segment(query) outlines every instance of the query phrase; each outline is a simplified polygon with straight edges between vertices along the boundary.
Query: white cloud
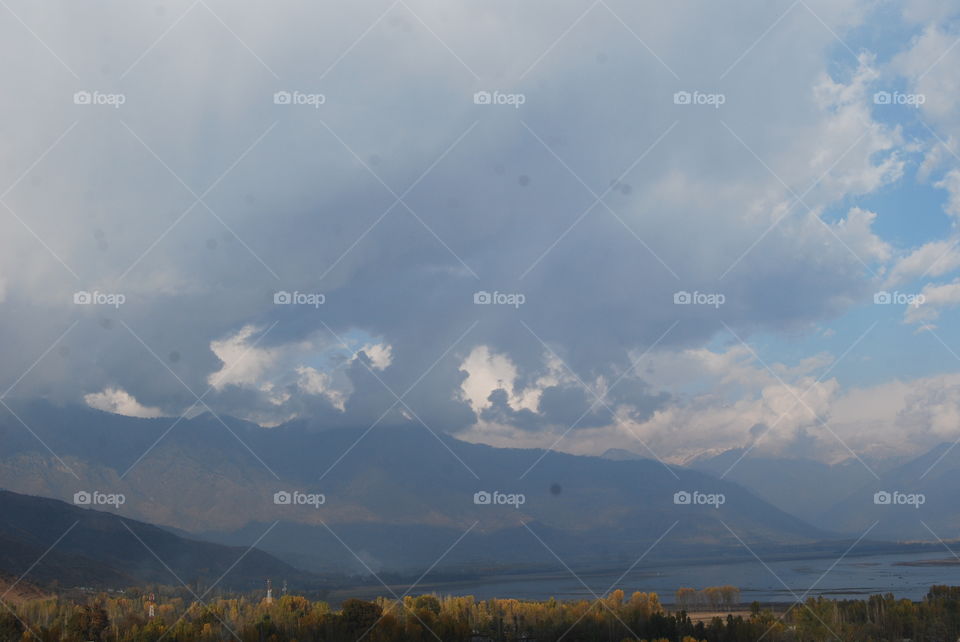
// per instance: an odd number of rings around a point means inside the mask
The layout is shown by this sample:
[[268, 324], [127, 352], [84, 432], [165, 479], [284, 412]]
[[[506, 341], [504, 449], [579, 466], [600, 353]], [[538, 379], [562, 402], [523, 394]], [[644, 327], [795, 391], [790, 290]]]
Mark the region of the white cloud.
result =
[[946, 212], [955, 218], [960, 218], [960, 170], [954, 169], [946, 174], [941, 180], [935, 183], [935, 187], [946, 190], [948, 194], [948, 199], [944, 206]]
[[938, 134], [930, 144], [939, 144], [939, 139], [950, 144], [960, 136], [960, 119], [955, 108], [956, 97], [960, 91], [960, 80], [955, 72], [960, 56], [960, 52], [955, 46], [957, 39], [955, 26], [951, 26], [945, 15], [935, 12], [912, 14], [918, 18], [922, 18], [925, 23], [920, 34], [910, 42], [909, 46], [894, 57], [890, 64], [891, 74], [897, 74], [906, 79], [911, 92], [924, 95], [925, 99], [919, 110], [925, 124], [933, 128]]
[[916, 323], [935, 320], [940, 314], [942, 310], [951, 308], [960, 305], [960, 278], [950, 283], [944, 284], [929, 284], [921, 290], [922, 303], [908, 306], [905, 313], [905, 323]]
[[344, 391], [333, 388], [333, 378], [329, 374], [320, 372], [314, 368], [307, 366], [297, 366], [296, 371], [299, 376], [297, 383], [300, 389], [306, 393], [312, 395], [321, 395], [326, 397], [334, 407], [341, 411], [345, 410], [346, 395]]
[[849, 249], [864, 261], [886, 262], [892, 256], [892, 247], [873, 232], [872, 227], [877, 217], [876, 213], [854, 207], [849, 210], [846, 217], [838, 222], [834, 227], [836, 235]]
[[858, 61], [859, 66], [848, 83], [838, 82], [825, 73], [814, 89], [815, 98], [824, 116], [818, 124], [817, 140], [806, 145], [810, 167], [821, 181], [829, 197], [835, 199], [854, 194], [865, 194], [899, 179], [903, 175], [904, 163], [898, 150], [904, 143], [899, 127], [886, 125], [873, 119], [870, 109], [872, 86], [879, 75], [872, 56], [861, 54]]
[[110, 413], [133, 417], [148, 418], [153, 418], [165, 416], [159, 408], [143, 406], [132, 396], [123, 389], [115, 387], [109, 387], [97, 393], [91, 393], [84, 395], [84, 401], [90, 407]]
[[933, 172], [937, 170], [948, 158], [947, 147], [954, 149], [953, 141], [948, 139], [942, 143], [936, 139], [929, 143], [924, 153], [923, 159], [917, 171], [917, 180], [923, 183], [928, 182]]
[[[939, 375], [907, 381], [895, 380], [867, 387], [841, 388], [836, 379], [817, 380], [831, 359], [822, 355], [815, 372], [810, 371], [811, 364], [794, 367], [770, 363], [783, 383], [745, 353], [741, 345], [722, 351], [695, 350], [660, 354], [644, 375], [657, 388], [677, 392], [672, 402], [655, 412], [648, 420], [637, 422], [620, 412], [608, 426], [570, 431], [558, 445], [553, 445], [567, 427], [532, 434], [512, 426], [480, 422], [460, 435], [466, 439], [500, 446], [553, 447], [571, 453], [600, 454], [609, 448], [622, 448], [680, 463], [700, 454], [753, 445], [756, 454], [812, 457], [830, 462], [846, 459], [854, 454], [877, 457], [921, 453], [942, 442], [960, 438], [960, 374]], [[726, 395], [735, 388], [736, 395]]]
[[517, 368], [507, 356], [500, 354], [492, 354], [488, 346], [478, 346], [472, 350], [461, 365], [460, 369], [466, 372], [467, 376], [461, 384], [461, 391], [464, 398], [476, 412], [489, 406], [488, 396], [495, 390], [499, 388], [506, 390], [512, 405], [517, 403], [517, 399], [513, 395], [514, 382], [517, 377]]
[[210, 349], [222, 362], [221, 369], [209, 375], [207, 379], [210, 386], [219, 390], [229, 385], [245, 386], [257, 384], [267, 370], [277, 362], [279, 356], [276, 350], [265, 349], [252, 344], [250, 340], [264, 329], [248, 325], [228, 337], [210, 342]]
[[890, 271], [886, 281], [886, 287], [895, 287], [916, 277], [927, 275], [935, 277], [949, 273], [960, 267], [960, 239], [954, 238], [940, 240], [932, 241], [912, 250], [907, 254], [896, 261]]
[[[563, 383], [570, 385], [580, 385], [556, 356], [546, 352], [538, 368], [538, 372], [529, 385], [517, 388], [518, 368], [508, 355], [500, 353], [494, 353], [489, 346], [483, 345], [474, 348], [458, 368], [467, 375], [460, 385], [459, 396], [465, 400], [476, 413], [490, 406], [489, 395], [500, 388], [506, 392], [508, 405], [514, 410], [537, 410], [544, 389]], [[598, 394], [602, 394], [603, 379], [596, 381]]]
[[239, 389], [253, 397], [249, 399], [250, 407], [244, 410], [234, 409], [233, 413], [265, 426], [272, 426], [303, 414], [305, 397], [319, 398], [341, 413], [345, 412], [347, 403], [355, 389], [345, 370], [356, 361], [360, 352], [366, 354], [373, 369], [382, 371], [389, 367], [393, 358], [392, 345], [361, 333], [351, 346], [344, 346], [325, 330], [315, 332], [305, 338], [280, 342], [275, 339], [268, 346], [264, 327], [247, 325], [221, 339], [210, 342], [209, 348], [220, 361], [220, 368], [208, 375], [207, 381], [214, 390], [221, 392]]
[[389, 367], [392, 362], [392, 348], [389, 344], [379, 343], [374, 344], [372, 343], [363, 346], [360, 351], [364, 352], [370, 360], [373, 368], [381, 371]]

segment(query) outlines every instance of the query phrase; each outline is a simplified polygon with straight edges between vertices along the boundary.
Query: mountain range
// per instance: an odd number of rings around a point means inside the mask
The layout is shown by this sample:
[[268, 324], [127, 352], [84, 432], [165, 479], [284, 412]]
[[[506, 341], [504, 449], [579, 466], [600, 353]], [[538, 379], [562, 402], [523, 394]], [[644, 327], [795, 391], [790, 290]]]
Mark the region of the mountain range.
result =
[[[208, 413], [184, 420], [132, 418], [79, 407], [29, 402], [11, 405], [17, 416], [0, 410], [0, 486], [17, 492], [71, 501], [77, 491], [123, 494], [124, 504], [107, 508], [120, 517], [152, 523], [173, 535], [233, 546], [253, 545], [310, 574], [409, 574], [431, 567], [436, 573], [463, 574], [492, 569], [544, 569], [566, 564], [576, 567], [626, 566], [649, 548], [648, 560], [717, 558], [846, 547], [841, 543], [860, 535], [873, 509], [862, 501], [880, 483], [852, 463], [831, 467], [816, 462], [745, 457], [723, 480], [719, 477], [740, 454], [731, 452], [681, 468], [621, 452], [601, 458], [532, 449], [505, 449], [464, 442], [418, 425], [381, 426], [371, 430], [342, 428], [322, 430], [299, 420], [271, 428]], [[877, 532], [896, 540], [896, 519], [912, 521], [918, 514], [887, 510], [890, 527]], [[936, 479], [959, 478], [955, 468], [944, 466]], [[893, 484], [900, 468], [884, 471]], [[928, 515], [934, 528], [941, 526], [938, 515]]]

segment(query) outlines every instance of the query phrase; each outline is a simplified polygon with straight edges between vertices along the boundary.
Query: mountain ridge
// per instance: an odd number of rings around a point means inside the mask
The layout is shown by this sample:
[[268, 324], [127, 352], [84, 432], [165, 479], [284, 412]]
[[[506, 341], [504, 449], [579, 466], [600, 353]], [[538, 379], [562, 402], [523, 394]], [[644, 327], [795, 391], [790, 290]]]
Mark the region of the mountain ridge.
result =
[[[443, 562], [452, 566], [522, 563], [531, 559], [550, 560], [548, 547], [572, 563], [592, 564], [606, 559], [635, 556], [661, 538], [657, 551], [685, 557], [708, 546], [743, 550], [734, 533], [752, 547], [811, 544], [834, 536], [779, 509], [739, 485], [704, 473], [648, 459], [619, 461], [532, 449], [500, 448], [461, 441], [447, 435], [431, 435], [423, 426], [379, 426], [368, 433], [346, 428], [315, 430], [302, 421], [267, 429], [225, 416], [220, 420], [208, 414], [181, 421], [161, 439], [171, 422], [125, 418], [89, 410], [26, 404], [21, 415], [82, 479], [79, 483], [21, 427], [0, 417], [0, 439], [4, 445], [0, 484], [26, 487], [32, 493], [68, 499], [79, 490], [125, 493], [127, 502], [117, 510], [123, 515], [223, 542], [252, 544], [251, 526], [280, 522], [261, 545], [288, 562], [316, 570], [364, 572], [356, 557], [365, 557], [379, 568], [397, 570], [428, 566], [469, 528], [470, 532]], [[322, 504], [275, 504], [274, 493], [295, 492], [324, 497]], [[524, 496], [523, 504], [476, 504], [476, 492]], [[345, 532], [357, 551], [348, 551], [330, 532]], [[722, 505], [696, 504], [699, 497], [723, 496]], [[546, 533], [540, 543], [530, 530]], [[693, 500], [688, 506], [681, 502], [685, 493]]]
[[249, 588], [261, 586], [264, 579], [270, 577], [284, 577], [302, 587], [317, 588], [324, 584], [320, 577], [298, 570], [260, 550], [229, 546], [181, 537], [155, 525], [88, 508], [81, 508], [59, 500], [22, 494], [0, 489], [0, 575], [26, 578], [32, 585], [87, 586], [116, 588], [149, 583], [165, 584], [177, 586], [183, 581], [210, 584], [218, 581], [223, 588]]

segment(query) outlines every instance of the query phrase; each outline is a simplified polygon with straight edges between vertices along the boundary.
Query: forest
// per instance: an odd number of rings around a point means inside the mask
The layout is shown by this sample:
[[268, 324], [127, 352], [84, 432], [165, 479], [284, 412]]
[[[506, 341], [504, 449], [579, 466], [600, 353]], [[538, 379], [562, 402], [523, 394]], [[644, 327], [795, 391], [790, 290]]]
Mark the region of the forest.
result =
[[585, 641], [710, 642], [911, 640], [916, 642], [956, 640], [960, 634], [960, 587], [934, 586], [920, 602], [876, 594], [864, 600], [833, 600], [817, 597], [773, 611], [756, 603], [743, 607], [729, 603], [739, 593], [732, 587], [678, 590], [691, 607], [704, 601], [727, 616], [694, 617], [684, 608], [666, 609], [655, 593], [614, 591], [599, 600], [558, 601], [476, 600], [471, 597], [441, 597], [432, 594], [371, 601], [347, 599], [338, 608], [297, 595], [225, 597], [207, 601], [185, 599], [169, 589], [149, 593], [135, 589], [121, 593], [91, 593], [84, 598], [46, 597], [8, 604], [0, 615], [0, 639], [4, 642], [33, 641], [58, 642], [160, 642], [209, 642], [227, 640], [246, 642], [394, 641], [491, 642], [580, 640]]

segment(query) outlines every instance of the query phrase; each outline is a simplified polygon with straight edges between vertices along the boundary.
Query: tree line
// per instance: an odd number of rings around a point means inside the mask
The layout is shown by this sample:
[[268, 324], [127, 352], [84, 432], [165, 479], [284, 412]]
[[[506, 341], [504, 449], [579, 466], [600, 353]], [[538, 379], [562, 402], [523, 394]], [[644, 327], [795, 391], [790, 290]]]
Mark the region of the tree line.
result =
[[686, 609], [699, 599], [712, 607], [729, 607], [739, 591], [730, 586], [683, 590], [683, 598], [694, 602], [668, 611], [655, 593], [613, 591], [599, 600], [531, 601], [426, 595], [368, 601], [350, 598], [334, 609], [328, 603], [290, 594], [271, 601], [254, 596], [222, 597], [204, 603], [168, 593], [155, 600], [149, 593], [133, 591], [122, 594], [92, 594], [79, 598], [56, 596], [3, 605], [0, 615], [0, 639], [4, 642], [161, 642], [212, 642], [231, 639], [241, 642], [431, 642], [550, 642], [564, 640], [607, 642], [641, 641], [652, 642], [789, 642], [830, 640], [938, 642], [960, 638], [960, 587], [935, 586], [918, 602], [878, 594], [863, 600], [834, 600], [814, 597], [776, 613], [753, 602], [749, 609], [704, 621], [693, 621]]

